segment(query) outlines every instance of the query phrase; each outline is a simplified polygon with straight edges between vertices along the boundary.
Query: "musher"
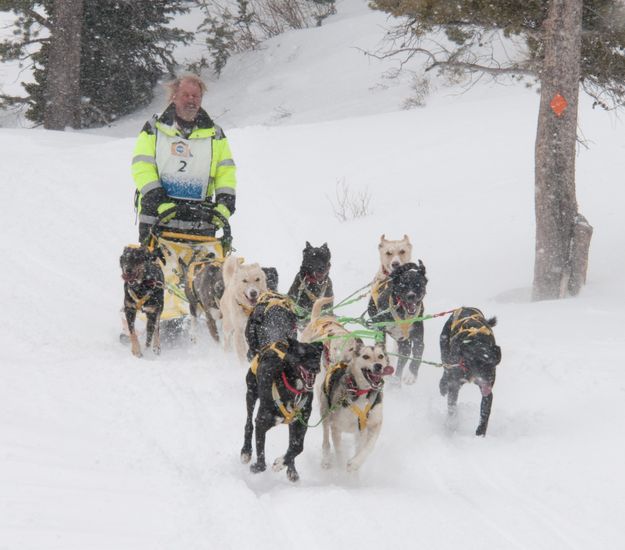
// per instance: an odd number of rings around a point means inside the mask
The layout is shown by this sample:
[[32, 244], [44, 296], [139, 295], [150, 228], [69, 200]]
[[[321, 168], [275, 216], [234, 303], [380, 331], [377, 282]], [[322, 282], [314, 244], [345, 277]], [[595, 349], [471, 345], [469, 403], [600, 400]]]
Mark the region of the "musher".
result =
[[[201, 105], [206, 86], [200, 78], [194, 75], [186, 75], [177, 78], [168, 84], [170, 104], [160, 116], [156, 115], [146, 123], [136, 141], [132, 162], [132, 174], [137, 190], [137, 204], [139, 215], [139, 241], [144, 242], [149, 235], [149, 230], [160, 215], [174, 206], [199, 204], [204, 203], [211, 205], [227, 219], [234, 213], [236, 193], [236, 170], [228, 142], [222, 129], [213, 122]], [[197, 235], [214, 236], [217, 228], [221, 226], [221, 222], [216, 216], [209, 222], [195, 219], [192, 212], [182, 208], [172, 217], [166, 219], [160, 223], [173, 230]]]

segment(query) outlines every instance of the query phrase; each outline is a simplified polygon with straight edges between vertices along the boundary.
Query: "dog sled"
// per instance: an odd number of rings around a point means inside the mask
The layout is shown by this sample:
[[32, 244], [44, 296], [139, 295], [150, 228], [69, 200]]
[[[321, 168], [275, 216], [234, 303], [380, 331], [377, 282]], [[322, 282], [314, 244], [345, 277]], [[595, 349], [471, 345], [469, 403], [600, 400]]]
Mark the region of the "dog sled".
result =
[[[230, 225], [227, 219], [211, 205], [185, 205], [175, 206], [161, 214], [152, 226], [148, 237], [143, 244], [157, 257], [164, 276], [164, 301], [160, 324], [162, 339], [174, 342], [187, 329], [185, 320], [190, 316], [188, 301], [185, 292], [185, 285], [198, 271], [209, 264], [222, 264], [230, 252], [232, 240]], [[207, 224], [211, 224], [216, 217], [221, 223], [221, 237], [215, 237], [198, 234]], [[176, 214], [183, 212], [186, 218], [193, 218], [192, 226], [186, 221], [184, 231], [176, 227]], [[162, 225], [163, 220], [173, 219], [166, 225]]]

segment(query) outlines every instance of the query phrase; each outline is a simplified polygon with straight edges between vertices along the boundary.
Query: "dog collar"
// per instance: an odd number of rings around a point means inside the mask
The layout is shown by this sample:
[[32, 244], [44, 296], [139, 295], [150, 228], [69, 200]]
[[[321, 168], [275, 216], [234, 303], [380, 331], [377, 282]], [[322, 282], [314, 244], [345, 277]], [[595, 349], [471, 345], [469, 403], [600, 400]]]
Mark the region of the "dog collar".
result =
[[288, 381], [286, 377], [286, 373], [282, 370], [282, 380], [286, 388], [292, 393], [297, 396], [299, 396], [305, 393], [308, 393], [308, 390], [305, 389], [299, 390], [293, 387]]

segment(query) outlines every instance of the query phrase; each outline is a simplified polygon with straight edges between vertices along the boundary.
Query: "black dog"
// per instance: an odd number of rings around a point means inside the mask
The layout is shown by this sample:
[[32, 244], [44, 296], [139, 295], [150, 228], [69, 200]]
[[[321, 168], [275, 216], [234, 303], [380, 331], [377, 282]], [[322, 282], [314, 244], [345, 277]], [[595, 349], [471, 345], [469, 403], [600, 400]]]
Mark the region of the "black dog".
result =
[[248, 346], [248, 360], [252, 360], [263, 348], [272, 343], [282, 340], [293, 339], [297, 338], [297, 318], [292, 300], [287, 296], [274, 292], [267, 291], [261, 294], [248, 319], [246, 326], [245, 335]]
[[259, 406], [255, 421], [256, 462], [249, 467], [254, 474], [266, 470], [265, 453], [266, 432], [279, 423], [289, 424], [289, 445], [285, 454], [274, 461], [273, 470], [277, 472], [286, 466], [288, 480], [293, 481], [300, 479], [293, 460], [303, 451], [308, 419], [311, 413], [315, 378], [319, 372], [323, 347], [322, 343], [301, 343], [294, 339], [290, 338], [285, 341], [274, 342], [261, 350], [257, 361], [253, 362], [246, 376], [247, 391], [246, 395], [247, 417], [244, 435], [244, 443], [241, 452], [241, 461], [246, 464], [251, 460], [253, 427], [252, 420], [255, 404], [259, 399]]
[[418, 265], [414, 263], [406, 263], [393, 270], [389, 276], [374, 289], [368, 307], [369, 316], [374, 323], [381, 322], [383, 331], [397, 341], [399, 355], [396, 372], [397, 382], [401, 381], [403, 369], [409, 357], [411, 378], [407, 382], [412, 383], [416, 380], [424, 349], [424, 335], [423, 322], [413, 319], [422, 316], [424, 311], [423, 301], [426, 291], [427, 279], [424, 265], [420, 259]]
[[455, 417], [459, 390], [464, 383], [473, 382], [480, 387], [482, 397], [480, 411], [480, 421], [475, 434], [482, 437], [486, 434], [493, 398], [492, 389], [495, 381], [496, 367], [501, 362], [501, 349], [496, 343], [492, 329], [496, 324], [496, 318], [486, 319], [479, 309], [467, 307], [463, 307], [456, 310], [447, 321], [443, 328], [440, 338], [441, 359], [447, 365], [439, 385], [441, 395], [447, 395], [449, 417]]
[[164, 304], [164, 278], [162, 269], [156, 262], [160, 256], [143, 246], [135, 247], [129, 246], [124, 248], [120, 261], [124, 283], [124, 311], [131, 343], [132, 354], [138, 357], [142, 356], [140, 345], [134, 327], [137, 311], [143, 311], [147, 318], [146, 337], [146, 348], [152, 347], [154, 354], [160, 354], [160, 330], [159, 323]]
[[268, 290], [275, 292], [278, 292], [279, 275], [277, 269], [274, 267], [262, 267], [263, 271], [265, 272], [267, 285]]
[[[288, 294], [297, 306], [298, 314], [302, 320], [309, 319], [314, 302], [320, 297], [333, 297], [333, 288], [329, 273], [331, 265], [331, 253], [326, 242], [320, 247], [314, 247], [308, 241], [304, 250], [302, 263]], [[332, 303], [326, 307], [331, 308]]]

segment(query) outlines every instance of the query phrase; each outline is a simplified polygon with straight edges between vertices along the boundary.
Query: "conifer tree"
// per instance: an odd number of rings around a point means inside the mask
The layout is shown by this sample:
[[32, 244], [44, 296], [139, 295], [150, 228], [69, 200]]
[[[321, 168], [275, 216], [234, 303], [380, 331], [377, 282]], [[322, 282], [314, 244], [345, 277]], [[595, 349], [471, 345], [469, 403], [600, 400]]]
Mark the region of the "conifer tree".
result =
[[[80, 127], [101, 126], [150, 102], [154, 86], [163, 75], [173, 73], [175, 62], [172, 54], [174, 45], [190, 40], [191, 34], [171, 26], [172, 17], [188, 10], [188, 3], [183, 0], [130, 1], [126, 0], [84, 0], [83, 5], [80, 62]], [[23, 86], [28, 94], [25, 98], [1, 97], [0, 101], [5, 105], [17, 102], [28, 103], [27, 117], [38, 124], [45, 120], [46, 88], [49, 67], [50, 41], [46, 34], [54, 35], [54, 22], [50, 17], [54, 3], [64, 0], [0, 0], [0, 11], [12, 10], [17, 14], [15, 38], [0, 43], [0, 60], [17, 59], [32, 63], [34, 81]]]

